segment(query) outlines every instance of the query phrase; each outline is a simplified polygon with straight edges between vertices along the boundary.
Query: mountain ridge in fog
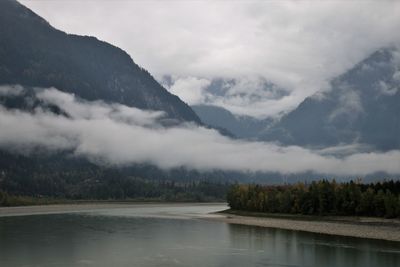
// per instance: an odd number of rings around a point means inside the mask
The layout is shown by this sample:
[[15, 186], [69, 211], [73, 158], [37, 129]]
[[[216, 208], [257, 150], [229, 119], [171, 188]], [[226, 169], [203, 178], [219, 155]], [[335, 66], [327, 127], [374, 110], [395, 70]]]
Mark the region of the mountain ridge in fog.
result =
[[262, 139], [267, 140], [278, 140], [282, 143], [288, 145], [296, 144], [302, 146], [332, 146], [343, 144], [359, 143], [369, 145], [379, 150], [400, 149], [400, 51], [396, 48], [385, 48], [377, 51], [340, 76], [332, 80], [330, 90], [321, 92], [307, 98], [295, 109], [283, 117]]
[[[202, 126], [200, 120], [190, 107], [168, 92], [146, 71], [135, 64], [131, 58], [122, 50], [92, 37], [70, 35], [52, 28], [47, 22], [14, 0], [0, 0], [0, 84], [13, 85], [0, 88], [1, 121], [3, 128], [9, 130], [0, 132], [4, 149], [0, 151], [0, 187], [17, 194], [75, 195], [82, 198], [80, 190], [91, 196], [93, 192], [106, 192], [112, 184], [124, 191], [124, 182], [131, 182], [138, 178], [163, 180], [167, 179], [187, 181], [197, 180], [231, 181], [238, 180], [245, 181], [258, 180], [279, 182], [289, 179], [316, 179], [319, 173], [342, 172], [337, 175], [359, 175], [356, 171], [361, 170], [363, 174], [384, 177], [400, 172], [392, 162], [398, 159], [398, 152], [385, 154], [361, 153], [347, 159], [348, 153], [334, 150], [320, 151], [307, 150], [297, 146], [281, 147], [274, 143], [242, 141], [230, 139]], [[146, 110], [160, 111], [178, 124], [141, 125], [140, 118], [153, 119], [151, 112]], [[71, 100], [60, 104], [75, 104], [64, 110], [54, 98], [47, 102], [37, 97], [38, 89]], [[272, 131], [264, 138], [285, 143], [286, 135], [279, 134], [275, 136]], [[286, 93], [277, 88], [270, 97], [282, 97]], [[137, 116], [138, 121], [130, 121], [139, 113], [131, 108], [139, 108], [147, 116]], [[394, 89], [380, 86], [384, 93], [393, 95]], [[366, 162], [377, 162], [368, 168], [356, 168], [353, 166], [364, 166]], [[360, 152], [354, 148], [345, 147], [342, 151]], [[23, 145], [30, 146], [31, 150], [25, 153]], [[346, 155], [341, 158], [332, 156], [336, 153]], [[78, 111], [83, 112], [76, 117], [72, 116]], [[21, 152], [16, 150], [18, 146], [23, 147]], [[98, 110], [103, 110], [105, 114], [99, 114]], [[341, 116], [340, 112], [334, 116]]]
[[217, 127], [226, 128], [238, 137], [267, 141], [277, 141], [285, 145], [293, 145], [317, 147], [323, 147], [347, 144], [360, 143], [371, 146], [375, 149], [384, 150], [398, 149], [400, 145], [400, 89], [400, 60], [398, 48], [393, 47], [378, 50], [346, 72], [332, 80], [330, 90], [318, 92], [314, 95], [307, 97], [296, 108], [284, 115], [279, 119], [269, 119], [259, 120], [246, 116], [237, 116], [224, 108], [207, 105], [197, 105], [191, 106], [203, 121]]
[[86, 100], [102, 100], [108, 102], [115, 102], [143, 109], [164, 111], [170, 119], [174, 119], [178, 122], [189, 121], [200, 123], [199, 119], [189, 106], [163, 88], [147, 71], [136, 64], [126, 52], [114, 46], [93, 37], [68, 34], [54, 28], [42, 18], [15, 0], [2, 0], [0, 4], [0, 84], [19, 84], [23, 86], [40, 87], [55, 87], [63, 91], [74, 94]]

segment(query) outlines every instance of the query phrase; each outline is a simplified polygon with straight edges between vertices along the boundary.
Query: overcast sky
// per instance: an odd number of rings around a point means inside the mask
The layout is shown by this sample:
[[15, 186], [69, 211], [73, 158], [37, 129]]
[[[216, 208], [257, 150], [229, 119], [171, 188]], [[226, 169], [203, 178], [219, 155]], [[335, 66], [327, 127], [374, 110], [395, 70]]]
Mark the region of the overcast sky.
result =
[[[173, 82], [169, 89], [190, 104], [200, 104], [204, 102], [204, 90], [214, 78], [236, 79], [241, 86], [231, 90], [246, 98], [228, 97], [224, 100], [216, 99], [210, 103], [222, 106], [237, 114], [258, 117], [274, 116], [280, 112], [292, 109], [307, 96], [321, 89], [327, 89], [329, 79], [345, 71], [377, 49], [387, 46], [400, 43], [400, 1], [326, 1], [322, 2], [290, 1], [136, 1], [95, 0], [69, 1], [23, 0], [22, 3], [49, 21], [52, 25], [69, 33], [94, 36], [111, 43], [127, 51], [137, 63], [147, 69], [159, 80], [165, 75], [172, 75]], [[287, 95], [278, 99], [267, 98], [270, 94], [259, 89], [260, 81], [270, 81], [288, 91]], [[261, 94], [255, 104], [246, 97], [246, 91], [250, 94]]]

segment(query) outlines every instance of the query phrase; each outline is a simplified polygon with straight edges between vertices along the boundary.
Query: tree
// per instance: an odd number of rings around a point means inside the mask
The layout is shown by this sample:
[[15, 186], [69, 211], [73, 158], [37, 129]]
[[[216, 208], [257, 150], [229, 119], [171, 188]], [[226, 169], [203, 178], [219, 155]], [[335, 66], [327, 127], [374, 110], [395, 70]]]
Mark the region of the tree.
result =
[[391, 181], [382, 183], [372, 184], [361, 184], [360, 182], [336, 183], [336, 181], [321, 180], [310, 184], [299, 183], [292, 185], [277, 186], [247, 185], [234, 184], [229, 190], [227, 199], [229, 204], [232, 209], [273, 213], [298, 213], [312, 215], [353, 215], [374, 216], [392, 218], [400, 216], [400, 183]]

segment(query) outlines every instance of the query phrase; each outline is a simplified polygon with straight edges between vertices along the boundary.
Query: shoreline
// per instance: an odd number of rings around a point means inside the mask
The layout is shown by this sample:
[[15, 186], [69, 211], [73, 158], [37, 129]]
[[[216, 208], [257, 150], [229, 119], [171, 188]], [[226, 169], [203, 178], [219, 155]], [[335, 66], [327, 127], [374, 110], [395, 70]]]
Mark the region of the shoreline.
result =
[[[206, 216], [198, 219], [234, 224], [297, 231], [340, 236], [391, 241], [400, 242], [400, 219], [389, 219], [369, 217], [325, 216], [327, 217], [299, 215], [273, 214], [269, 214], [239, 211], [226, 210], [207, 214], [213, 216]], [[107, 209], [135, 208], [142, 207], [160, 207], [193, 205], [197, 206], [208, 205], [220, 205], [220, 202], [204, 203], [161, 202], [111, 202], [74, 203], [8, 207], [0, 207], [0, 217], [24, 216], [69, 213], [74, 213]]]
[[225, 203], [215, 202], [132, 202], [102, 201], [97, 202], [71, 203], [38, 205], [22, 206], [0, 207], [0, 218], [4, 217], [21, 216], [40, 215], [53, 214], [74, 213], [107, 209], [135, 208], [142, 207], [184, 206], [191, 205], [199, 206], [206, 205], [219, 205]]
[[389, 219], [369, 217], [357, 217], [335, 216], [320, 217], [312, 216], [303, 216], [276, 214], [271, 215], [267, 214], [254, 213], [227, 210], [216, 213], [221, 216], [208, 218], [208, 220], [218, 221], [233, 224], [253, 226], [298, 231], [321, 234], [360, 238], [382, 240], [400, 242], [400, 219]]

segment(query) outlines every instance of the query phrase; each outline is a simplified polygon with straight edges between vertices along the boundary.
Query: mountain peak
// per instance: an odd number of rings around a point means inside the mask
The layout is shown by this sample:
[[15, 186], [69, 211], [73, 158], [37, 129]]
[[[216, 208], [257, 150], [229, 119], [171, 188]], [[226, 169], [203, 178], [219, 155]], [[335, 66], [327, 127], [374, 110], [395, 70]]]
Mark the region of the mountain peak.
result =
[[93, 37], [68, 34], [54, 28], [46, 21], [24, 6], [13, 0], [1, 0], [0, 5], [0, 56], [0, 84], [20, 84], [24, 86], [39, 87], [55, 87], [60, 90], [71, 93], [88, 100], [101, 100], [107, 102], [115, 102], [142, 109], [161, 110], [165, 112], [167, 116], [178, 121], [189, 121], [200, 123], [199, 119], [189, 106], [163, 88], [146, 70], [138, 66], [125, 51]]
[[330, 91], [320, 92], [318, 97], [308, 97], [294, 110], [282, 118], [280, 122], [276, 124], [266, 136], [267, 140], [279, 140], [283, 143], [310, 146], [328, 146], [357, 143], [369, 145], [378, 149], [387, 150], [400, 148], [400, 106], [400, 56], [399, 51], [395, 46], [378, 50], [343, 74], [332, 80]]

